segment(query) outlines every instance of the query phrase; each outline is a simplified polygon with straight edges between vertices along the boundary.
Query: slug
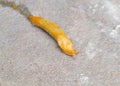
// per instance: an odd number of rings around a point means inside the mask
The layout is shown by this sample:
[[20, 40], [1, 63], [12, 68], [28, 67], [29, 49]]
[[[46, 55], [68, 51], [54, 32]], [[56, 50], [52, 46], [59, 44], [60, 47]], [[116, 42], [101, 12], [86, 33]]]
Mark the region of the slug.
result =
[[50, 34], [57, 42], [59, 46], [65, 54], [72, 56], [76, 54], [76, 50], [74, 48], [72, 42], [68, 39], [67, 35], [63, 32], [61, 28], [52, 22], [46, 19], [45, 19], [41, 17], [31, 16], [30, 15], [29, 20], [32, 24], [37, 26], [41, 28]]
[[18, 5], [18, 6], [13, 2], [0, 1], [0, 5], [1, 3], [2, 5], [10, 7], [19, 12], [26, 17], [29, 21], [30, 22], [32, 22], [30, 23], [41, 28], [47, 32], [55, 39], [58, 44], [58, 45], [64, 53], [68, 55], [73, 56], [76, 54], [76, 51], [72, 43], [67, 36], [59, 26], [52, 22], [48, 20], [41, 17], [35, 16], [32, 15], [27, 8], [28, 7], [26, 7], [23, 5]]

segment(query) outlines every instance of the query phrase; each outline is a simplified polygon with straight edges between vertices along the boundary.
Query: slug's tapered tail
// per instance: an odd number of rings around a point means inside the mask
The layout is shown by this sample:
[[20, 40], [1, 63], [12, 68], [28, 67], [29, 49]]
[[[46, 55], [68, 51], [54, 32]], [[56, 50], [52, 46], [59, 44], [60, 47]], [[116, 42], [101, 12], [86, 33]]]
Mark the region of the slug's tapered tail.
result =
[[19, 12], [27, 18], [32, 24], [37, 26], [41, 28], [50, 34], [57, 42], [62, 51], [66, 54], [72, 56], [76, 54], [76, 52], [75, 48], [74, 48], [72, 43], [68, 38], [64, 32], [63, 32], [61, 28], [52, 22], [48, 20], [41, 17], [34, 16], [29, 12], [28, 8], [23, 5], [17, 5], [13, 2], [11, 2], [0, 0], [0, 4], [4, 5], [2, 6], [6, 6], [10, 7]]

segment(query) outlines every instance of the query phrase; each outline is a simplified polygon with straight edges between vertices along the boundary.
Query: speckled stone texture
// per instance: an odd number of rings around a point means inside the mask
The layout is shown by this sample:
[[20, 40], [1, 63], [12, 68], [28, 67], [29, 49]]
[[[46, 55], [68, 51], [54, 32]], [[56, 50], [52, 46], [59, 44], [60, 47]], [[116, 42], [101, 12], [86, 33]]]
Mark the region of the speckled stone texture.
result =
[[15, 0], [11, 0], [16, 2], [16, 4], [20, 4], [20, 3], [24, 4], [28, 7], [32, 14], [39, 16], [42, 16], [56, 23], [61, 26], [67, 35], [69, 36], [76, 48], [79, 53], [73, 59], [61, 52], [55, 41], [47, 34], [42, 30], [35, 27], [30, 24], [26, 18], [17, 12], [12, 9], [8, 7], [2, 7], [0, 4], [0, 86], [120, 86], [120, 0]]

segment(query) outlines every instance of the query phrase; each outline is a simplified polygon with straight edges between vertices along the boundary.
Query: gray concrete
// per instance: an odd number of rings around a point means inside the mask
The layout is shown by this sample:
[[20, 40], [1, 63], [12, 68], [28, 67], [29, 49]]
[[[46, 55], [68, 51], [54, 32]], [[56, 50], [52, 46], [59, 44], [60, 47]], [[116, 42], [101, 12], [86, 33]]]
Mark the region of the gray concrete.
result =
[[76, 48], [79, 53], [73, 59], [61, 52], [56, 43], [50, 36], [40, 29], [33, 26], [28, 22], [26, 18], [10, 8], [0, 6], [0, 86], [120, 86], [120, 0], [18, 0], [14, 0], [17, 4], [24, 3], [30, 10], [34, 15], [42, 16], [56, 23], [63, 28], [63, 29], [72, 41]]

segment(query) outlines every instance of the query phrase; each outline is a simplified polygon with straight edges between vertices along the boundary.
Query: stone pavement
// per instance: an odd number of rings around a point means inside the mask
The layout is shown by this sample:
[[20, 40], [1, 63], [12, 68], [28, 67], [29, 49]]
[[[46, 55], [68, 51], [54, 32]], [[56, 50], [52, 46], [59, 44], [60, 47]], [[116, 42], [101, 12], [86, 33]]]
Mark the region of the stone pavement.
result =
[[0, 6], [0, 86], [120, 86], [120, 0], [12, 0], [18, 4], [23, 3], [28, 7], [32, 14], [46, 18], [56, 23], [61, 26], [67, 35], [69, 36], [76, 48], [79, 53], [74, 57], [74, 59], [68, 56], [61, 52], [55, 41], [44, 31], [33, 26], [28, 22], [26, 18], [10, 8]]

